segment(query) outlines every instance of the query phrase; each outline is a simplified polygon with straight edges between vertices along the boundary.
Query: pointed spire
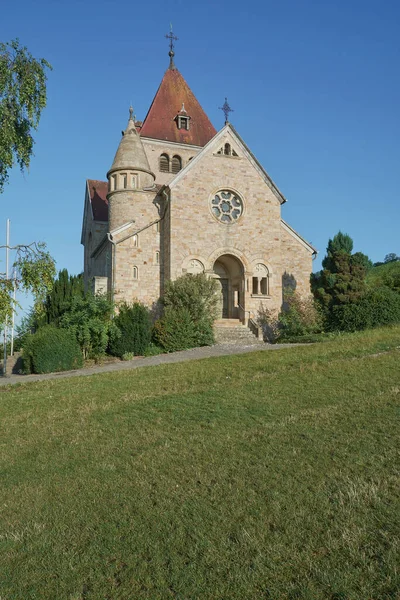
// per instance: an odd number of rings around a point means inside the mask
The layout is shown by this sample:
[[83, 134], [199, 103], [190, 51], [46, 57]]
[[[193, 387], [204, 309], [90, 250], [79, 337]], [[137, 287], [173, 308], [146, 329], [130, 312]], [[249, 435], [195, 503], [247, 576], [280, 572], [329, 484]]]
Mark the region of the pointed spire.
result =
[[178, 41], [178, 37], [173, 34], [172, 25], [172, 23], [170, 23], [170, 30], [169, 34], [166, 34], [165, 37], [170, 40], [169, 41], [170, 50], [169, 52], [170, 62], [169, 69], [173, 70], [176, 68], [174, 62], [174, 55], [175, 57], [174, 48], [174, 41]]
[[129, 118], [127, 126], [124, 132], [111, 167], [110, 172], [116, 170], [122, 169], [139, 170], [151, 173], [150, 166], [139, 135], [136, 129], [132, 105], [129, 110]]

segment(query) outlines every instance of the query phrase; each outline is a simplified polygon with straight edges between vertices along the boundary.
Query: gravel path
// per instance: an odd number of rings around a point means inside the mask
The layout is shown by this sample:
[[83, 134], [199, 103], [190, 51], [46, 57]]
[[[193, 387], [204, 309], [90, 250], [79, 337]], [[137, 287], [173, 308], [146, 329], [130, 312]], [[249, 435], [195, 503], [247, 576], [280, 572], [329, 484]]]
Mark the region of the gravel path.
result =
[[141, 367], [183, 362], [213, 357], [241, 354], [257, 351], [276, 350], [283, 348], [292, 347], [298, 344], [267, 344], [257, 343], [248, 345], [228, 344], [218, 344], [211, 346], [196, 348], [168, 354], [163, 354], [150, 357], [134, 358], [133, 360], [124, 362], [117, 362], [80, 369], [78, 370], [47, 374], [37, 375], [22, 375], [14, 374], [4, 377], [0, 377], [0, 386], [11, 385], [39, 381], [60, 379], [72, 377], [76, 377], [89, 376], [94, 374], [129, 370]]

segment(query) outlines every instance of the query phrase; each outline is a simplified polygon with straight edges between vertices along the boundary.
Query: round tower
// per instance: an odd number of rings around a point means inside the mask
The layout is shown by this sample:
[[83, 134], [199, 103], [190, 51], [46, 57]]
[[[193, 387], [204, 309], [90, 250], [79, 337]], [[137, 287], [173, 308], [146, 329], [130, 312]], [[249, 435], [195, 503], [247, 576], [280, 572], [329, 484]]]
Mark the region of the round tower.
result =
[[132, 107], [130, 107], [130, 114], [127, 127], [123, 134], [112, 165], [107, 174], [109, 185], [107, 197], [108, 201], [109, 231], [113, 231], [127, 222], [135, 220], [137, 215], [137, 206], [138, 194], [148, 192], [154, 188], [155, 176], [151, 169], [140, 138], [135, 126]]

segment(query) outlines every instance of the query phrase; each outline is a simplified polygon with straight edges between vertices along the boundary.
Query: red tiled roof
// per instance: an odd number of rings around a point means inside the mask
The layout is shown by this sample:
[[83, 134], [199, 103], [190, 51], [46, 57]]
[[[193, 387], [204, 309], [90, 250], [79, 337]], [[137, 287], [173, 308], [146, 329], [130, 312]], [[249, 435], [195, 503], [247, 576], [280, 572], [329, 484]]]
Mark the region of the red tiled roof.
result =
[[[216, 131], [183, 77], [177, 69], [168, 69], [165, 73], [151, 106], [140, 130], [141, 136], [174, 142], [205, 146], [216, 133]], [[189, 130], [178, 129], [175, 117], [181, 110], [183, 102], [187, 115], [190, 116], [190, 123]]]
[[108, 182], [101, 181], [95, 180], [87, 180], [88, 186], [89, 187], [91, 206], [92, 204], [93, 217], [95, 221], [99, 221], [108, 222], [108, 201], [106, 197], [108, 192]]

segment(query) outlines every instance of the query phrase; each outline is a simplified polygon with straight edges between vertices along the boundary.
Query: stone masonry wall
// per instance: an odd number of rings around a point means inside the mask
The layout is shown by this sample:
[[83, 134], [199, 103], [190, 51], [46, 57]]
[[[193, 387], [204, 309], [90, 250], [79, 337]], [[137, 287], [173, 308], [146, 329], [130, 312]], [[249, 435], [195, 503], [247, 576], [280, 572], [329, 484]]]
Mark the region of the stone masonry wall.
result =
[[166, 153], [170, 158], [170, 162], [174, 155], [180, 156], [182, 160], [182, 169], [188, 164], [189, 160], [198, 154], [201, 149], [196, 146], [192, 146], [161, 141], [151, 140], [145, 138], [141, 138], [151, 169], [156, 174], [156, 181], [158, 184], [165, 185], [169, 183], [175, 176], [176, 174], [161, 172], [159, 168], [159, 159], [162, 153]]

